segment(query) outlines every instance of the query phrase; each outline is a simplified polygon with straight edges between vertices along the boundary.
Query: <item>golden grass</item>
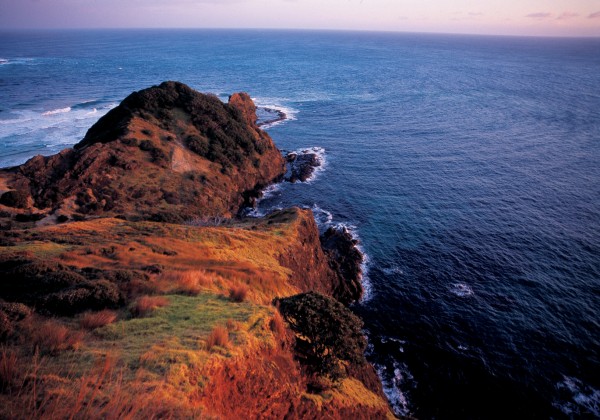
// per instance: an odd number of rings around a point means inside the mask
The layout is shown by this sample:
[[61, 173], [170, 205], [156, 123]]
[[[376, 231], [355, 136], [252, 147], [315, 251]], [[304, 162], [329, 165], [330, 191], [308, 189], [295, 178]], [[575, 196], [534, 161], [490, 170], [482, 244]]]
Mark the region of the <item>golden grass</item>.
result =
[[20, 368], [17, 364], [17, 358], [16, 354], [12, 351], [6, 348], [0, 348], [0, 391], [4, 391], [9, 390], [16, 384], [16, 380], [19, 374], [19, 368]]
[[283, 340], [286, 334], [286, 326], [282, 316], [277, 310], [272, 317], [269, 322], [269, 327], [270, 329], [278, 339]]
[[246, 298], [248, 294], [248, 288], [247, 286], [243, 284], [239, 284], [234, 286], [230, 288], [229, 293], [229, 297], [232, 302], [240, 303], [245, 301]]
[[131, 312], [133, 316], [140, 317], [146, 316], [158, 308], [166, 306], [169, 304], [169, 300], [163, 296], [142, 296], [135, 301], [130, 308], [130, 312]]
[[161, 277], [161, 281], [167, 289], [174, 292], [192, 296], [196, 296], [204, 290], [210, 289], [214, 282], [214, 276], [203, 270], [187, 270], [187, 271], [163, 273]]
[[220, 326], [215, 326], [206, 339], [205, 346], [207, 351], [211, 351], [215, 346], [228, 347], [229, 343], [229, 333], [226, 327]]
[[103, 310], [98, 312], [87, 312], [83, 314], [79, 320], [80, 327], [86, 329], [91, 330], [105, 326], [114, 322], [117, 318], [117, 314], [115, 311], [107, 310]]
[[43, 353], [54, 354], [68, 350], [78, 350], [81, 346], [85, 335], [80, 331], [75, 331], [53, 319], [49, 319], [44, 321], [38, 322], [28, 319], [26, 323], [24, 324], [29, 336], [29, 342], [33, 347]]

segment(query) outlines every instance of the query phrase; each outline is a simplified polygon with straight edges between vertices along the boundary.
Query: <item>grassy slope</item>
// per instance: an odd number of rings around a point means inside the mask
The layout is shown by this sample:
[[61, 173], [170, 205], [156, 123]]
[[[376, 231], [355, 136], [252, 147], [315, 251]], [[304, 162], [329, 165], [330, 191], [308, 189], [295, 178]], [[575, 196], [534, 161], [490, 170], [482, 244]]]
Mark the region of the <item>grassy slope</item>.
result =
[[[300, 291], [289, 283], [290, 271], [279, 263], [278, 256], [301, 239], [298, 234], [303, 218], [312, 217], [308, 212], [289, 210], [270, 218], [214, 227], [198, 227], [106, 218], [11, 232], [9, 246], [0, 247], [0, 256], [21, 254], [80, 268], [146, 270], [150, 267], [160, 268], [149, 274], [150, 294], [164, 295], [166, 305], [153, 310], [143, 317], [133, 317], [126, 306], [116, 311], [117, 319], [112, 323], [91, 331], [79, 326], [82, 316], [59, 318], [52, 322], [70, 329], [64, 341], [73, 344], [51, 352], [39, 335], [56, 333], [42, 316], [33, 315], [16, 324], [16, 333], [0, 351], [0, 373], [0, 417], [119, 417], [148, 418], [154, 416], [181, 417], [283, 417], [295, 405], [297, 415], [313, 416], [319, 413], [335, 418], [358, 411], [379, 417], [391, 415], [386, 402], [354, 379], [347, 379], [331, 390], [318, 394], [306, 393], [306, 385], [289, 347], [289, 332], [277, 327], [277, 313], [270, 303], [274, 297], [294, 294]], [[225, 345], [210, 345], [211, 335], [218, 326], [225, 329]], [[234, 302], [228, 297], [231, 288], [242, 288], [248, 292], [243, 302]], [[10, 362], [8, 367], [2, 368], [2, 362]]]

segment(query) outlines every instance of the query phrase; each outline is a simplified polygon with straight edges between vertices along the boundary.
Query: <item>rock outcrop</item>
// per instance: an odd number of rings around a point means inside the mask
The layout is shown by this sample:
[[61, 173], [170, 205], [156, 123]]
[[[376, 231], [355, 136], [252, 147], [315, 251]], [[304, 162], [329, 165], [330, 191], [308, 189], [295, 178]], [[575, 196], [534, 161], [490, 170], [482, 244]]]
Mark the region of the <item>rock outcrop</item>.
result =
[[291, 152], [286, 155], [285, 158], [288, 165], [288, 169], [285, 176], [285, 180], [292, 183], [299, 182], [305, 182], [312, 177], [316, 169], [322, 165], [321, 157], [314, 151], [308, 150], [304, 150], [301, 152]]
[[50, 157], [37, 156], [20, 166], [0, 171], [0, 185], [6, 185], [9, 191], [3, 191], [0, 201], [9, 212], [63, 216], [79, 218], [91, 215], [115, 215], [167, 221], [180, 221], [187, 218], [207, 216], [231, 216], [257, 196], [263, 187], [282, 177], [285, 171], [284, 161], [269, 135], [256, 126], [256, 108], [249, 96], [243, 93], [232, 95], [228, 104], [222, 103], [216, 96], [202, 94], [181, 83], [167, 82], [133, 93], [90, 128], [83, 140], [72, 148]]

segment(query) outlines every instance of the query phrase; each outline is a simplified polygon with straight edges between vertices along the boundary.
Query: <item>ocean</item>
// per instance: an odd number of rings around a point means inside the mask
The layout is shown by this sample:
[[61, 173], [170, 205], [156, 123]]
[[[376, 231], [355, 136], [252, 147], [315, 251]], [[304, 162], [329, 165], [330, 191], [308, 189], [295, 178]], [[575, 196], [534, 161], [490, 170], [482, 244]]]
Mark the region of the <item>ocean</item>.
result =
[[562, 39], [356, 32], [191, 30], [0, 31], [0, 167], [19, 164], [37, 154], [50, 155], [81, 140], [89, 126], [130, 93], [166, 80], [176, 80], [226, 99], [232, 92], [247, 91], [259, 106], [283, 110], [289, 119], [266, 127], [280, 149], [290, 151], [316, 147], [325, 163], [308, 183], [279, 184], [267, 191], [257, 212], [294, 205], [312, 208], [321, 228], [343, 224], [356, 235], [365, 254], [365, 298], [351, 308], [363, 318], [369, 342], [368, 357], [378, 371], [396, 414], [428, 419], [481, 418], [600, 418], [600, 39]]

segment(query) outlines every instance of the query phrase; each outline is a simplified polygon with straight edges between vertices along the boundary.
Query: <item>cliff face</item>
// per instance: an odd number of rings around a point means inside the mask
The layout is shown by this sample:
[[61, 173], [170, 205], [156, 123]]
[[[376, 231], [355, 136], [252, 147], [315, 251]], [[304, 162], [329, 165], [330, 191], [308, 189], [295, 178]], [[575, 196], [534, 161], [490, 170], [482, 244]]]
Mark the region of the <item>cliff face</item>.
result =
[[[37, 156], [19, 167], [0, 171], [0, 183], [14, 191], [0, 201], [11, 208], [20, 207], [16, 212], [54, 213], [58, 216], [113, 215], [133, 216], [148, 219], [176, 221], [192, 217], [234, 215], [245, 202], [251, 202], [258, 190], [284, 175], [284, 161], [269, 135], [256, 126], [255, 106], [247, 94], [234, 94], [226, 105], [216, 97], [199, 93], [180, 83], [166, 82], [160, 85], [133, 93], [90, 128], [84, 139], [73, 148], [50, 157]], [[11, 196], [19, 196], [21, 205], [16, 206]]]
[[333, 296], [342, 303], [348, 304], [361, 298], [362, 288], [360, 281], [361, 273], [362, 254], [356, 249], [356, 242], [347, 231], [328, 230], [323, 236], [319, 238], [319, 232], [311, 210], [295, 210], [300, 213], [297, 240], [290, 243], [290, 247], [280, 255], [279, 260], [283, 266], [290, 268], [290, 283], [296, 286], [302, 291], [316, 291], [329, 296]]

